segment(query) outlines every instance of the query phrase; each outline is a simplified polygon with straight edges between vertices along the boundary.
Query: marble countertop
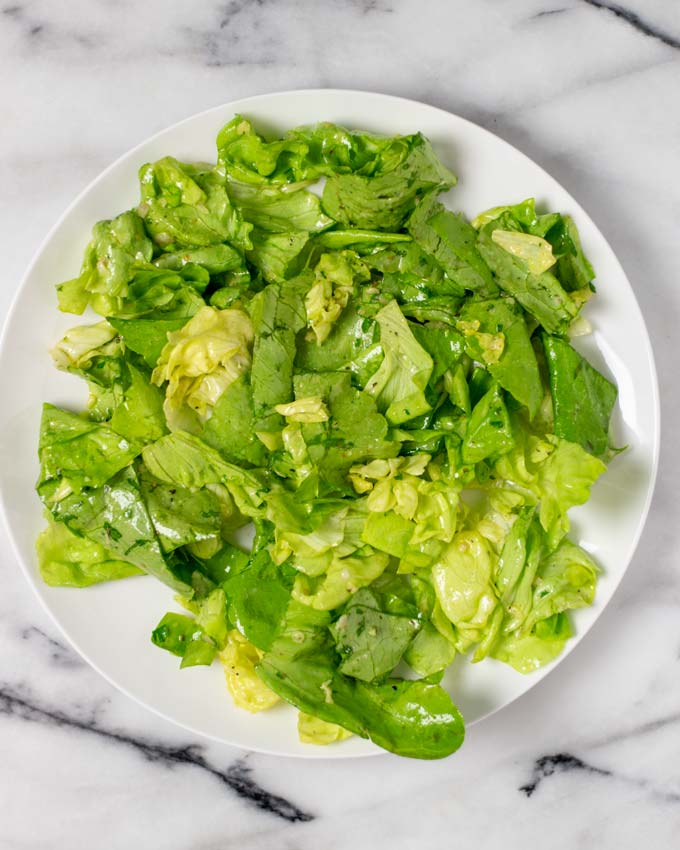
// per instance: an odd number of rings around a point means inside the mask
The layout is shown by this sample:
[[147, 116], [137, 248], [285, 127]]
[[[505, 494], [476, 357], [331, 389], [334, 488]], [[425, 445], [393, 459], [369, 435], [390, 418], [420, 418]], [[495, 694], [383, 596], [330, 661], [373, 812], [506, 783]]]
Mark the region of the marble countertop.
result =
[[518, 146], [555, 176], [591, 213], [623, 262], [649, 325], [659, 371], [665, 439], [652, 512], [632, 565], [610, 606], [588, 636], [552, 675], [507, 709], [471, 729], [463, 750], [445, 762], [419, 763], [382, 756], [362, 761], [295, 761], [248, 753], [207, 742], [162, 721], [111, 688], [67, 646], [32, 594], [0, 529], [0, 846], [5, 850], [138, 847], [203, 850], [287, 850], [435, 846], [590, 848], [677, 848], [680, 829], [680, 525], [677, 520], [680, 453], [674, 438], [680, 425], [676, 372], [680, 300], [680, 180], [680, 6], [676, 0], [515, 0], [422, 0], [326, 0], [235, 0], [195, 3], [5, 0], [0, 7], [0, 71], [3, 117], [0, 138], [0, 231], [2, 238], [1, 320], [34, 250], [67, 203], [112, 160], [147, 136], [194, 112], [246, 95], [285, 89], [328, 86], [375, 90], [419, 99], [464, 115]]

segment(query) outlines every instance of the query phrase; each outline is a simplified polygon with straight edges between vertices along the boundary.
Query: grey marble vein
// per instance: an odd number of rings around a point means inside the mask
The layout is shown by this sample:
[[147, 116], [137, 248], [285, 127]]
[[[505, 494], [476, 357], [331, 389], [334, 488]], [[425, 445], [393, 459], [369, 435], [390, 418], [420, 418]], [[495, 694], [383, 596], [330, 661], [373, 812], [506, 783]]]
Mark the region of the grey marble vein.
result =
[[612, 732], [601, 738], [593, 742], [590, 746], [595, 749], [600, 748], [605, 748], [636, 737], [644, 736], [665, 730], [668, 726], [680, 726], [680, 711], [676, 711], [665, 716], [652, 719], [626, 729]]
[[616, 781], [644, 790], [655, 798], [666, 803], [680, 803], [680, 793], [666, 788], [660, 787], [646, 778], [641, 778], [620, 773], [594, 765], [570, 753], [561, 752], [538, 757], [534, 763], [530, 780], [518, 789], [528, 798], [532, 797], [542, 783], [546, 780], [556, 775], [569, 773], [586, 774]]
[[213, 777], [240, 797], [261, 810], [288, 822], [307, 822], [313, 820], [313, 815], [292, 802], [261, 787], [251, 776], [252, 768], [241, 758], [225, 769], [218, 768], [207, 760], [200, 745], [192, 744], [181, 747], [168, 746], [160, 741], [139, 737], [107, 727], [93, 715], [88, 719], [72, 716], [61, 709], [44, 702], [34, 695], [10, 686], [0, 687], [0, 715], [18, 720], [88, 733], [114, 744], [120, 744], [133, 749], [150, 762], [157, 763], [169, 768], [184, 766], [197, 768]]
[[680, 49], [680, 38], [669, 33], [644, 18], [635, 12], [619, 4], [604, 2], [604, 0], [581, 0], [585, 4], [605, 11], [624, 21], [640, 33], [676, 50]]
[[536, 791], [541, 783], [546, 779], [558, 773], [581, 772], [604, 777], [612, 777], [611, 771], [588, 764], [580, 758], [568, 753], [556, 753], [556, 754], [541, 756], [535, 760], [530, 780], [518, 789], [530, 798]]
[[568, 11], [567, 7], [559, 7], [561, 8], [548, 9], [539, 11], [531, 15], [532, 20], [548, 17], [560, 15]]
[[19, 633], [22, 640], [34, 644], [39, 644], [41, 650], [45, 651], [50, 661], [55, 667], [70, 669], [77, 669], [86, 666], [84, 660], [70, 647], [61, 641], [52, 637], [36, 626], [32, 625], [21, 629]]

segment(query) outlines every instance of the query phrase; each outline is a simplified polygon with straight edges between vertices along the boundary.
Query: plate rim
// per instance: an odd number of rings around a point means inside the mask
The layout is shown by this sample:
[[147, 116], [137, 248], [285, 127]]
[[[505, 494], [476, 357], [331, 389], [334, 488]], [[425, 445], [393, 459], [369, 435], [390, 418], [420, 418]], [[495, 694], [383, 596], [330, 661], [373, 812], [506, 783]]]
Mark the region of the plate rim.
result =
[[[644, 502], [630, 546], [626, 565], [614, 579], [609, 595], [595, 619], [571, 639], [556, 663], [533, 672], [527, 688], [466, 724], [466, 728], [470, 728], [508, 707], [534, 689], [572, 653], [599, 620], [615, 595], [635, 556], [648, 519], [658, 477], [661, 418], [659, 382], [653, 346], [645, 318], [632, 285], [618, 256], [590, 214], [565, 186], [539, 163], [499, 135], [459, 114], [424, 101], [365, 89], [356, 89], [313, 87], [261, 93], [225, 102], [189, 115], [157, 131], [126, 150], [88, 182], [58, 216], [34, 252], [12, 298], [0, 331], [0, 364], [4, 361], [10, 328], [35, 267], [65, 220], [84, 198], [122, 162], [167, 133], [208, 115], [234, 109], [256, 108], [258, 103], [264, 100], [294, 97], [375, 98], [408, 107], [425, 107], [448, 118], [452, 117], [511, 151], [551, 181], [557, 184], [573, 205], [574, 212], [588, 221], [611, 254], [621, 276], [631, 293], [641, 328], [644, 332], [644, 348], [651, 378], [652, 412], [652, 427], [650, 435], [651, 461], [650, 475]], [[283, 758], [326, 760], [361, 758], [388, 754], [369, 741], [371, 748], [364, 752], [350, 753], [338, 748], [331, 754], [320, 748], [306, 752], [286, 752], [262, 746], [246, 745], [206, 731], [170, 716], [133, 693], [101, 668], [69, 633], [52, 609], [22, 554], [9, 519], [7, 504], [9, 496], [0, 480], [0, 511], [14, 557], [40, 605], [72, 648], [110, 685], [140, 706], [177, 727], [206, 739], [237, 748]]]

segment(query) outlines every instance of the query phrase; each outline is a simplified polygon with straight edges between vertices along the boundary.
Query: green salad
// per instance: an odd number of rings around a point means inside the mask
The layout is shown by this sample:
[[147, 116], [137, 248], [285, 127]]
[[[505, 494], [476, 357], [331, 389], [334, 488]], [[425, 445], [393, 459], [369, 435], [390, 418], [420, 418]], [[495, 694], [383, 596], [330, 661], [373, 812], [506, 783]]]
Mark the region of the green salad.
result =
[[178, 604], [170, 613], [149, 612], [151, 641], [181, 659], [180, 667], [221, 663], [235, 704], [254, 713], [285, 701], [298, 708], [300, 740], [324, 745], [357, 734], [398, 755], [427, 759], [448, 756], [464, 741], [464, 721], [441, 680], [449, 665], [496, 659], [526, 674], [557, 658], [572, 634], [569, 611], [592, 604], [599, 568], [569, 536], [568, 509], [584, 503], [613, 453], [608, 430], [617, 389], [570, 345], [569, 337], [588, 329], [580, 310], [595, 291], [574, 221], [559, 212], [537, 213], [533, 198], [496, 207], [470, 221], [437, 200], [457, 182], [422, 133], [385, 139], [327, 123], [297, 128], [270, 142], [238, 115], [217, 136], [217, 164], [181, 162], [169, 156], [141, 167], [139, 206], [95, 225], [79, 277], [57, 285], [59, 309], [78, 314], [91, 309], [102, 319], [72, 328], [51, 352], [57, 367], [84, 378], [90, 391], [87, 409], [76, 412], [45, 403], [40, 430], [38, 490], [48, 521], [36, 544], [42, 577], [49, 585], [77, 587], [149, 573], [172, 589]]

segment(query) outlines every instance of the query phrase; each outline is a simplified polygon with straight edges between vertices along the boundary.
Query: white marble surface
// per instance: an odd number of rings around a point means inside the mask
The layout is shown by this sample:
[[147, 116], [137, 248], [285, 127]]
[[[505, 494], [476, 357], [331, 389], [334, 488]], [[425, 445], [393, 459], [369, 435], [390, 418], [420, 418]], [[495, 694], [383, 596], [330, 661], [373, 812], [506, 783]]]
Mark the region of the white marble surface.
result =
[[0, 233], [2, 237], [1, 319], [36, 246], [67, 203], [111, 160], [152, 133], [194, 112], [245, 95], [297, 87], [353, 87], [405, 95], [449, 109], [482, 124], [521, 148], [557, 177], [591, 213], [623, 262], [645, 314], [656, 351], [662, 395], [663, 442], [660, 474], [650, 520], [624, 583], [598, 624], [556, 672], [514, 705], [472, 729], [462, 751], [443, 763], [415, 763], [386, 756], [361, 761], [307, 762], [269, 758], [207, 743], [167, 724], [114, 691], [68, 648], [28, 588], [0, 529], [0, 847], [4, 850], [50, 848], [130, 848], [286, 850], [435, 846], [590, 848], [676, 848], [680, 839], [680, 549], [677, 361], [680, 192], [680, 4], [675, 0], [621, 0], [621, 5], [593, 0], [420, 0], [174, 2], [119, 0], [5, 0], [0, 7]]

